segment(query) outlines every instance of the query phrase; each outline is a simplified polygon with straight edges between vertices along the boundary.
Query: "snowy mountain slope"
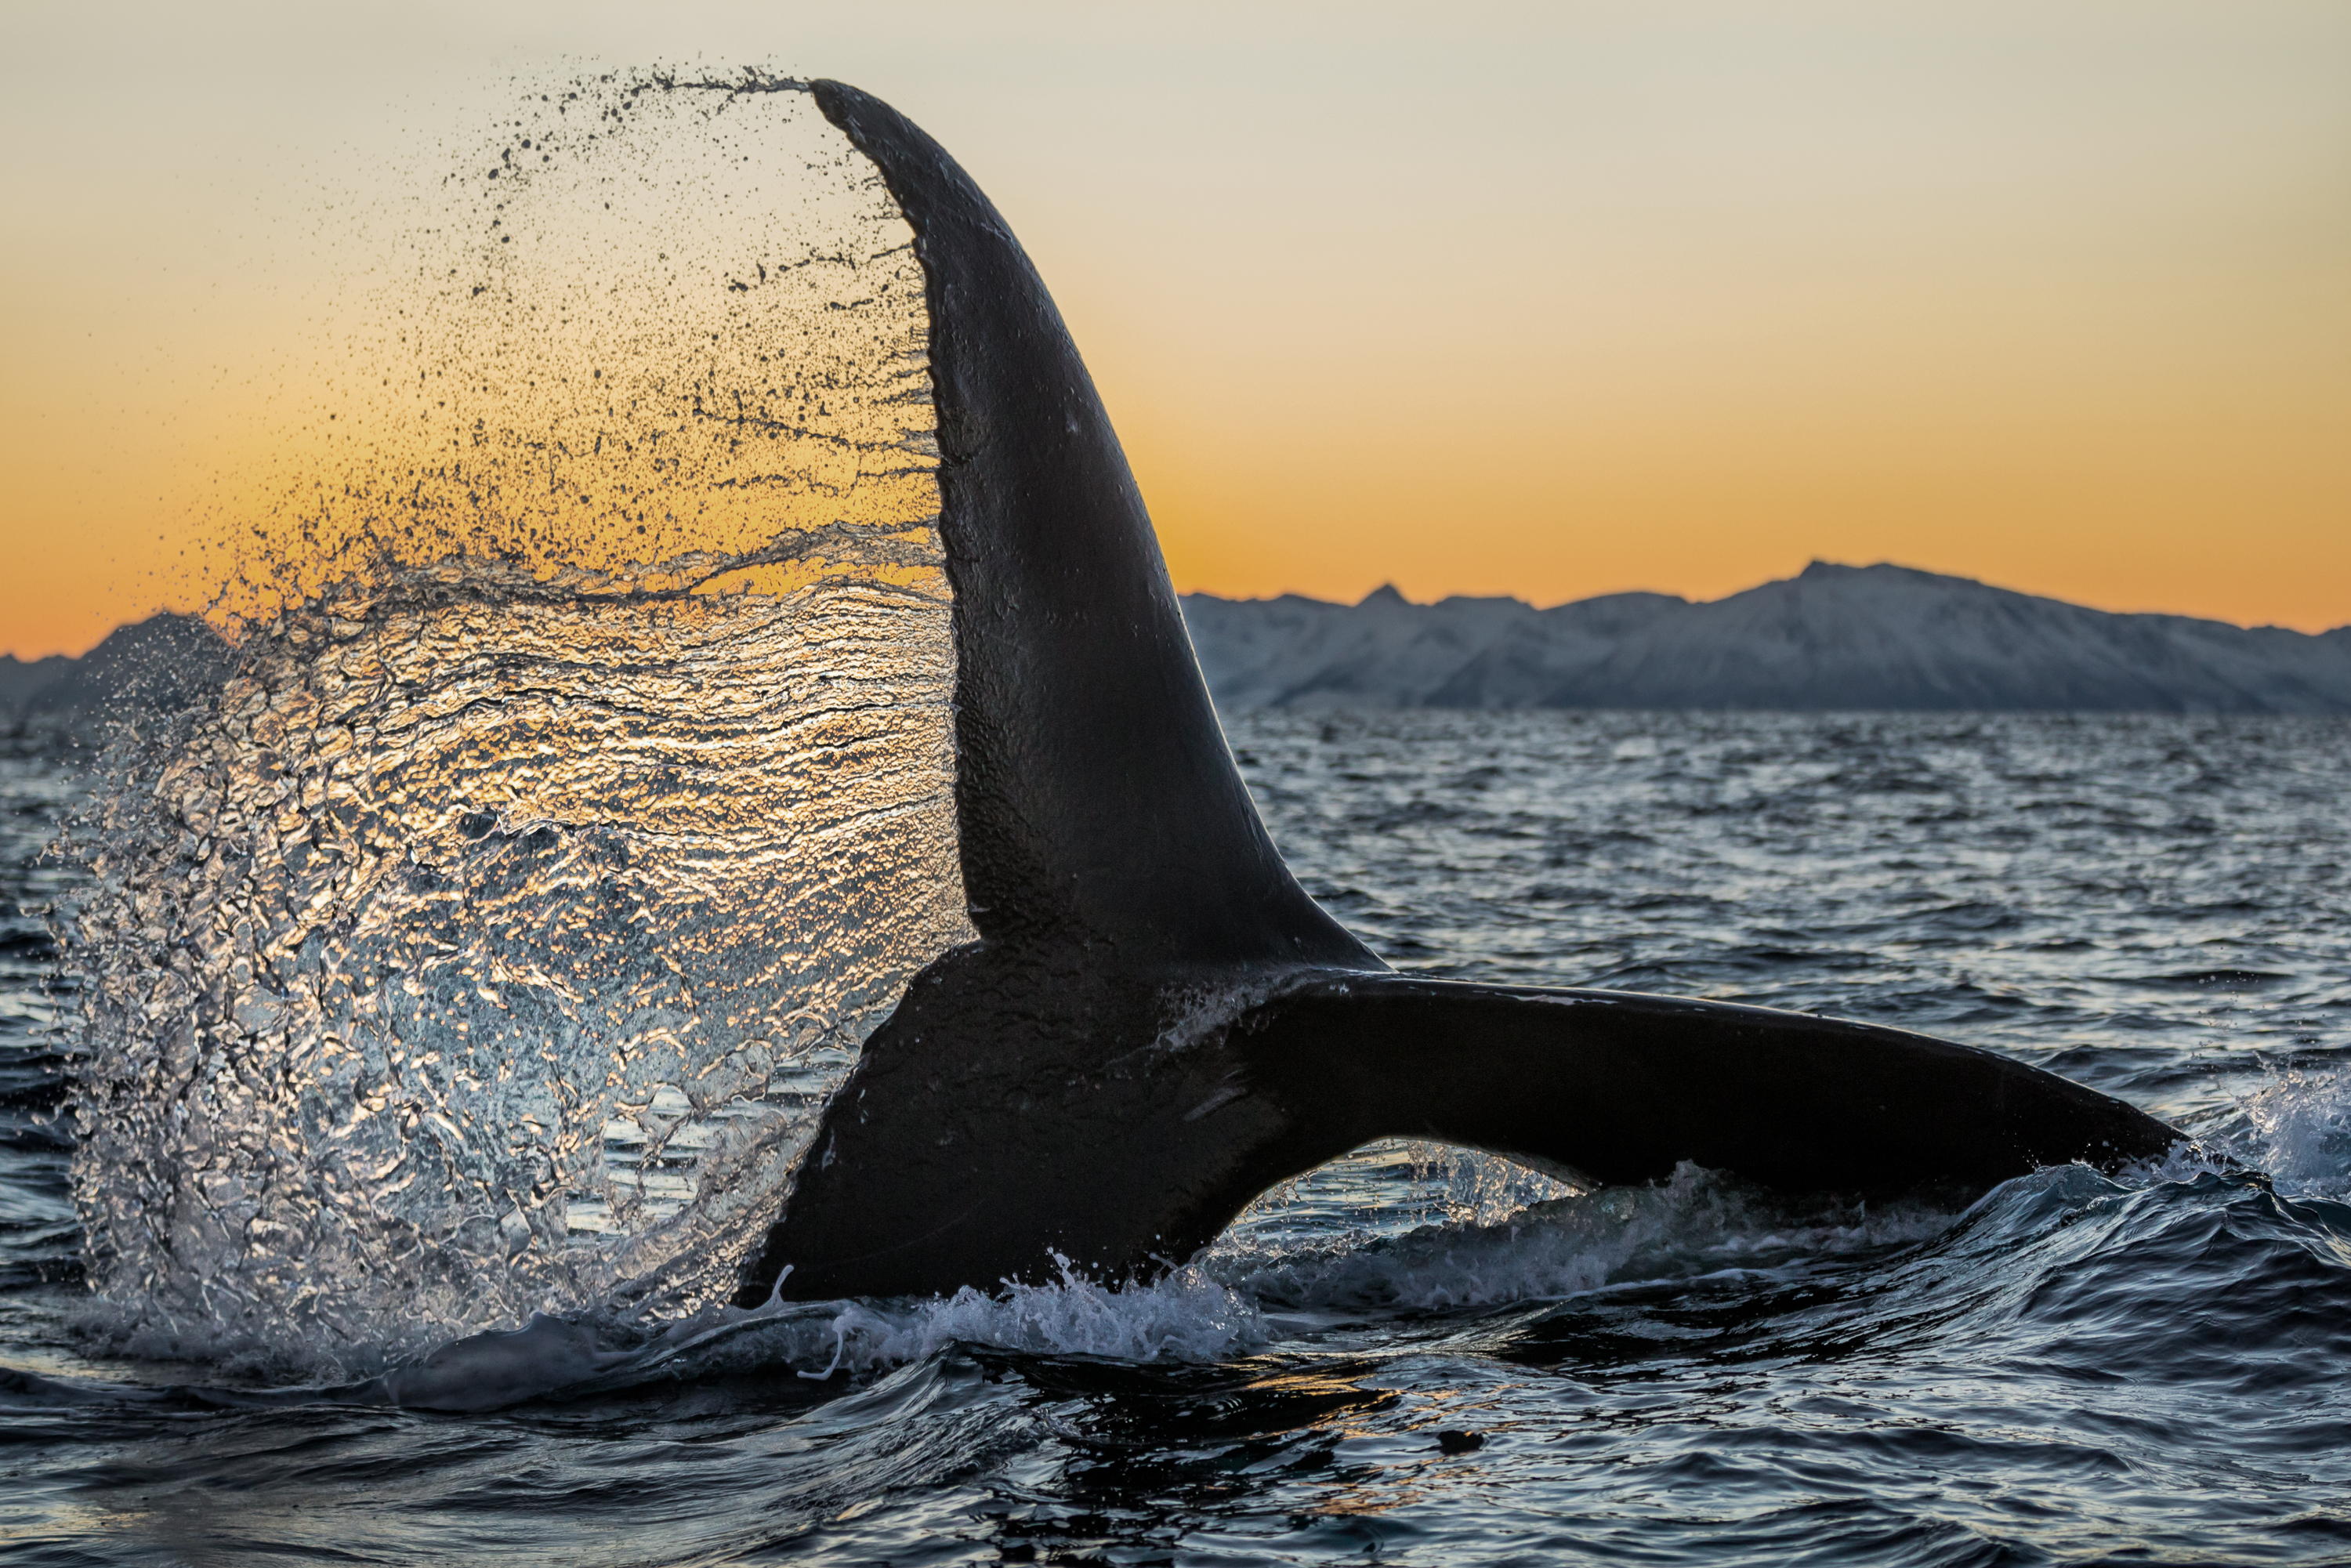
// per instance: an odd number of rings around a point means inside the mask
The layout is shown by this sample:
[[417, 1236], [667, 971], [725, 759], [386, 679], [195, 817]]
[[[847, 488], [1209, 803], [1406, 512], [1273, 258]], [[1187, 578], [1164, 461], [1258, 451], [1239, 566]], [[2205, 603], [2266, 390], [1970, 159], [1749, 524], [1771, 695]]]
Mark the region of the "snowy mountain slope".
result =
[[2163, 615], [2111, 613], [1888, 564], [1857, 569], [1815, 562], [1798, 576], [1704, 604], [1653, 594], [1617, 594], [1539, 611], [1514, 600], [1458, 599], [1415, 606], [1387, 588], [1350, 607], [1290, 596], [1258, 602], [1188, 595], [1183, 603], [1204, 672], [1219, 704], [1237, 706], [1530, 706], [1779, 709], [1885, 709], [2351, 713], [2351, 626], [2318, 635]]

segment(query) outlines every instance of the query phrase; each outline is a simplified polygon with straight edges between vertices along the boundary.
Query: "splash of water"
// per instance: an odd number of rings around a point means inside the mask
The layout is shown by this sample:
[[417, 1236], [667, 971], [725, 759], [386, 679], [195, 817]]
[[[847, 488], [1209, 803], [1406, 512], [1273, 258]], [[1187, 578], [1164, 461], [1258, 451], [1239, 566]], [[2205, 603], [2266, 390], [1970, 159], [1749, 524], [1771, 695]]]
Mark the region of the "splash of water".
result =
[[2351, 1071], [2289, 1069], [2267, 1073], [2261, 1086], [2244, 1096], [2234, 1109], [2241, 1125], [2223, 1131], [2220, 1138], [2247, 1165], [2268, 1173], [2282, 1189], [2296, 1196], [2341, 1197], [2351, 1194]]
[[919, 966], [970, 936], [954, 840], [951, 602], [942, 570], [920, 271], [875, 172], [796, 92], [642, 79], [571, 87], [505, 131], [502, 157], [449, 183], [449, 224], [416, 240], [421, 263], [376, 303], [375, 332], [329, 391], [287, 505], [256, 510], [237, 591], [248, 612], [238, 674], [206, 711], [113, 754], [113, 788], [75, 832], [96, 883], [68, 933], [85, 979], [76, 1184], [90, 1270], [120, 1341], [337, 1375], [540, 1310], [702, 1309], [733, 1290], [738, 1262], [778, 1208], [820, 1105]]
[[[318, 330], [286, 353], [216, 488], [212, 517], [224, 608], [260, 621], [350, 578], [373, 579], [387, 560], [420, 567], [452, 556], [504, 560], [539, 577], [608, 573], [620, 586], [785, 589], [828, 570], [884, 570], [893, 536], [921, 558], [937, 499], [923, 277], [908, 228], [876, 171], [791, 82], [752, 74], [716, 80], [636, 72], [522, 94], [451, 167], [415, 169], [405, 190], [347, 215], [319, 262], [336, 286], [317, 291]], [[921, 559], [894, 564], [901, 581], [921, 576]]]

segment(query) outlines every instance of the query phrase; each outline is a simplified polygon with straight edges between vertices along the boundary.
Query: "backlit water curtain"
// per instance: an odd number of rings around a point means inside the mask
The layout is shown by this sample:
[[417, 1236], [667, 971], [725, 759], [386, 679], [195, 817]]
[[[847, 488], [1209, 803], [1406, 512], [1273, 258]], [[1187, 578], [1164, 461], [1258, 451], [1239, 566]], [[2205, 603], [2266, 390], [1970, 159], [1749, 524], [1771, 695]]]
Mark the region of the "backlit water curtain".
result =
[[587, 82], [538, 99], [436, 191], [438, 221], [403, 228], [387, 281], [322, 358], [317, 405], [235, 502], [241, 573], [223, 603], [245, 618], [241, 670], [213, 708], [110, 757], [116, 786], [74, 835], [99, 874], [70, 930], [87, 979], [77, 1181], [93, 1281], [133, 1347], [236, 1350], [341, 1372], [530, 1312], [612, 1305], [684, 1312], [724, 1298], [785, 1191], [823, 1100], [922, 961], [969, 935], [956, 857], [950, 713], [955, 662], [940, 553], [923, 279], [907, 229], [872, 166], [789, 84]]

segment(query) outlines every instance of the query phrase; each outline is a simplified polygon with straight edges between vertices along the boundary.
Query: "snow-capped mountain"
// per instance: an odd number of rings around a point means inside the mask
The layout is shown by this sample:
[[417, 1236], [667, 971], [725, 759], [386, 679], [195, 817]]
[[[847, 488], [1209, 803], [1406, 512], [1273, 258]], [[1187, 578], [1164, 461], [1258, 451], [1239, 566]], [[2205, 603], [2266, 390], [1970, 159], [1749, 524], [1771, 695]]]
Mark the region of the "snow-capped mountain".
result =
[[1539, 611], [1517, 600], [1455, 598], [1418, 606], [1385, 587], [1352, 607], [1292, 596], [1258, 601], [1188, 594], [1182, 602], [1204, 672], [1219, 706], [2155, 711], [2158, 712], [2351, 714], [2351, 626], [2317, 635], [2167, 615], [2112, 613], [1890, 564], [1856, 568], [1814, 562], [1801, 574], [1708, 603], [1643, 592], [1605, 596]]

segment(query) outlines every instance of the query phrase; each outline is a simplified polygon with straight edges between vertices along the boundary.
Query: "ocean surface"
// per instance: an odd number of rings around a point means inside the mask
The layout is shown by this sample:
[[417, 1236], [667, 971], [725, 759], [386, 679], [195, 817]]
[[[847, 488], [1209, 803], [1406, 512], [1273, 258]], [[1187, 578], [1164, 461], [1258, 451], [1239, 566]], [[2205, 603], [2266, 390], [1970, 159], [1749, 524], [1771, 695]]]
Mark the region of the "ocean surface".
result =
[[650, 1331], [582, 1314], [420, 1364], [412, 1348], [345, 1344], [332, 1378], [227, 1340], [126, 1332], [139, 1302], [98, 1300], [86, 1280], [66, 1103], [76, 995], [45, 912], [85, 895], [90, 869], [47, 850], [82, 791], [67, 762], [36, 741], [0, 742], [0, 1559], [12, 1563], [887, 1563], [2351, 1562], [2351, 728], [2330, 720], [1414, 712], [1230, 716], [1228, 734], [1277, 840], [1309, 889], [1398, 967], [1467, 977], [1685, 993], [1871, 1019], [1996, 1048], [2134, 1101], [2197, 1134], [2200, 1154], [2116, 1180], [2074, 1166], [2010, 1181], [1962, 1212], [1780, 1199], [1708, 1172], [1575, 1197], [1498, 1162], [1383, 1145], [1269, 1196], [1191, 1268], [1150, 1289], [1065, 1283], [946, 1301], [843, 1301]]

